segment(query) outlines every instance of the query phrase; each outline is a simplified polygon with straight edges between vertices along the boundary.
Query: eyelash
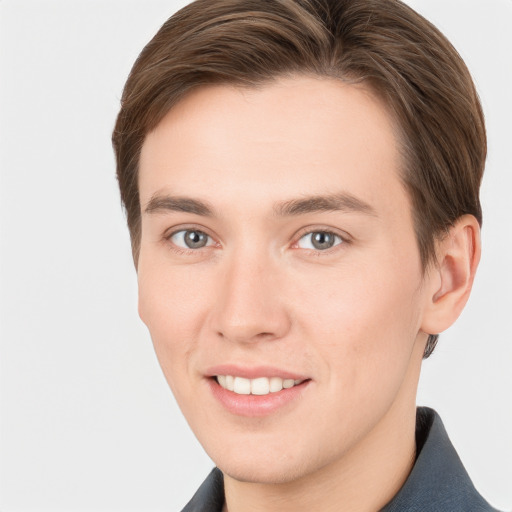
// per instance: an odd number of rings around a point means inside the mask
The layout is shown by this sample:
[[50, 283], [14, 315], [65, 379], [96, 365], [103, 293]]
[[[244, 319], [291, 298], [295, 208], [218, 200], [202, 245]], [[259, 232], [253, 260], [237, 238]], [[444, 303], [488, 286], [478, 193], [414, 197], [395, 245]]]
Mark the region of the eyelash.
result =
[[168, 243], [172, 251], [180, 255], [197, 254], [201, 248], [202, 249], [216, 245], [214, 244], [208, 244], [203, 247], [195, 249], [181, 247], [172, 242], [172, 238], [179, 233], [194, 232], [203, 234], [207, 237], [212, 241], [215, 239], [202, 229], [191, 226], [192, 227], [183, 227], [180, 229], [174, 230], [170, 233], [164, 235], [164, 241]]
[[321, 226], [308, 226], [299, 232], [296, 238], [297, 241], [293, 243], [292, 248], [297, 249], [301, 249], [298, 245], [299, 241], [304, 237], [316, 233], [321, 233], [330, 235], [336, 237], [340, 241], [333, 246], [324, 250], [312, 249], [302, 249], [303, 251], [307, 251], [307, 256], [317, 258], [333, 256], [342, 251], [346, 250], [348, 246], [352, 244], [354, 240], [350, 234], [344, 231], [338, 231], [331, 228], [319, 225]]
[[304, 250], [308, 251], [308, 253], [317, 257], [325, 256], [329, 255], [338, 250], [344, 245], [350, 243], [351, 241], [348, 235], [341, 234], [330, 229], [321, 227], [319, 228], [306, 228], [301, 232], [299, 234], [296, 239], [297, 241], [292, 244], [292, 248], [296, 249], [300, 249], [302, 248], [298, 247], [299, 242], [306, 236], [315, 234], [320, 233], [332, 236], [340, 241], [336, 243], [333, 246], [323, 250], [318, 249], [301, 249]]
[[[351, 243], [351, 240], [349, 236], [345, 234], [341, 234], [327, 228], [312, 228], [305, 228], [295, 237], [296, 241], [290, 247], [294, 249], [301, 249], [298, 246], [299, 242], [305, 237], [316, 233], [322, 233], [328, 235], [333, 236], [340, 241], [331, 247], [324, 250], [314, 249], [302, 249], [307, 251], [311, 254], [319, 257], [330, 254], [340, 248], [340, 246], [346, 245]], [[191, 227], [185, 227], [164, 235], [164, 240], [169, 243], [171, 250], [178, 254], [196, 254], [202, 249], [209, 247], [215, 247], [216, 244], [208, 244], [202, 247], [195, 249], [181, 247], [172, 242], [172, 238], [179, 233], [194, 232], [203, 234], [212, 241], [214, 240], [212, 236], [202, 229]]]

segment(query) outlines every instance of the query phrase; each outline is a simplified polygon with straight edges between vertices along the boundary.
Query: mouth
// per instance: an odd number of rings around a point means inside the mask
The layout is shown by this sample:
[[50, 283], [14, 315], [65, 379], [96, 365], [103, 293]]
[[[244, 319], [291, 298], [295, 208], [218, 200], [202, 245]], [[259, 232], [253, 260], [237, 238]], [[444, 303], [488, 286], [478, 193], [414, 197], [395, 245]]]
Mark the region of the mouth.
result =
[[284, 379], [280, 377], [259, 377], [251, 379], [239, 376], [227, 375], [218, 375], [214, 378], [220, 386], [224, 389], [239, 395], [253, 395], [264, 396], [273, 393], [277, 393], [285, 389], [289, 389], [299, 385], [307, 379]]
[[230, 365], [224, 365], [210, 370], [207, 380], [210, 390], [217, 403], [225, 410], [234, 416], [255, 417], [261, 417], [276, 414], [284, 414], [303, 403], [299, 398], [308, 393], [312, 380], [307, 377], [267, 367], [261, 367], [248, 369]]

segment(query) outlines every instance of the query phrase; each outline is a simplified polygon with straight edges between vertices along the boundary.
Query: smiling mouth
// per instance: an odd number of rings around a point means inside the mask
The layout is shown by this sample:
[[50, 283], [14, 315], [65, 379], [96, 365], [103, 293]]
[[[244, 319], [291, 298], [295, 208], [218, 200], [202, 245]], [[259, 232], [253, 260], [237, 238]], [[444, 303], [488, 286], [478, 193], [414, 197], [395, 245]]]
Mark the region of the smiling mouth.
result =
[[285, 389], [289, 389], [304, 382], [304, 380], [285, 379], [278, 377], [260, 377], [252, 379], [229, 375], [217, 375], [215, 378], [217, 382], [222, 388], [240, 395], [257, 395], [261, 396], [279, 392]]

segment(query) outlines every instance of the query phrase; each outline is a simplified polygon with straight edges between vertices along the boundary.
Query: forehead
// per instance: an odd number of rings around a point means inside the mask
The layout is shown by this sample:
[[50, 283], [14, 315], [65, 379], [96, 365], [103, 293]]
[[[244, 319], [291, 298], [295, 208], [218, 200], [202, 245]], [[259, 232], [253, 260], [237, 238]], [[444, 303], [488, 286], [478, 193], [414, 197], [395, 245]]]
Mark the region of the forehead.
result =
[[230, 86], [211, 86], [195, 90], [178, 103], [146, 138], [141, 152], [139, 182], [142, 209], [155, 194], [169, 193], [216, 201], [221, 205], [259, 206], [304, 195], [346, 192], [380, 208], [394, 208], [407, 199], [399, 176], [400, 156], [393, 121], [385, 106], [364, 86], [349, 85], [337, 80], [306, 77], [284, 79], [258, 88], [238, 88]]

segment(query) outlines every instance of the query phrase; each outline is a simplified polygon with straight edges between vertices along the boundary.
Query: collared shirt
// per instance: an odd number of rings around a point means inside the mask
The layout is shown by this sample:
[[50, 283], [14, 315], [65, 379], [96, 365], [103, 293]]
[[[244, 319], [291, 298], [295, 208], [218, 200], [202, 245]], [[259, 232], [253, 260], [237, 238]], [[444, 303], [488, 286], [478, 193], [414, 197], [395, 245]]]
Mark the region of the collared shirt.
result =
[[[498, 512], [483, 499], [474, 487], [455, 450], [449, 439], [440, 417], [434, 410], [422, 407], [417, 409], [416, 434], [417, 456], [415, 464], [405, 483], [392, 500], [380, 512]], [[182, 512], [222, 512], [224, 501], [223, 474], [215, 467]]]

